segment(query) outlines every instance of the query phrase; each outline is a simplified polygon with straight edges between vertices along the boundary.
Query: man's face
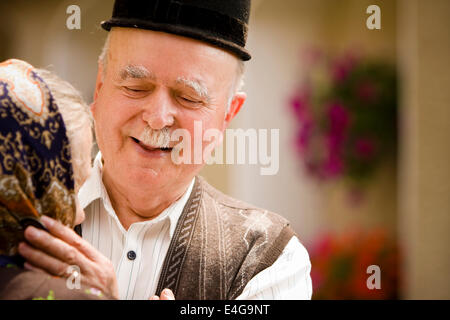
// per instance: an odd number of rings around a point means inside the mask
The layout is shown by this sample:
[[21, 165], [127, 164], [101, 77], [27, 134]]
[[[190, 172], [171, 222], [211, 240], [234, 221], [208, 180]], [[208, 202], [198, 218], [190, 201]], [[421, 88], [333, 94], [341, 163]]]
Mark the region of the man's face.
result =
[[[117, 185], [122, 183], [124, 187], [143, 186], [153, 183], [160, 187], [169, 186], [174, 183], [185, 184], [195, 176], [204, 164], [174, 164], [169, 151], [146, 144], [141, 138], [144, 131], [167, 129], [172, 132], [176, 129], [188, 130], [193, 140], [194, 134], [194, 121], [201, 122], [202, 132], [213, 127], [223, 132], [230, 118], [225, 119], [226, 110], [236, 80], [237, 60], [233, 55], [202, 42], [165, 33], [136, 29], [114, 28], [111, 35], [106, 68], [104, 75], [100, 67], [92, 111], [94, 116], [97, 141], [103, 157], [105, 170]], [[234, 115], [245, 100], [245, 96], [236, 95], [232, 100], [232, 110]], [[171, 148], [178, 142], [171, 142]]]

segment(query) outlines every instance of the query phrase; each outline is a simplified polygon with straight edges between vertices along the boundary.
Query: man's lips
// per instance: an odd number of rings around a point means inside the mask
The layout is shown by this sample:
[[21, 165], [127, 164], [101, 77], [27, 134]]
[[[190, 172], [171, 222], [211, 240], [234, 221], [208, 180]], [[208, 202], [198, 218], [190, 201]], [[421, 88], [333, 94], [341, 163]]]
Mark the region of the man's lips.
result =
[[169, 147], [167, 148], [157, 147], [153, 147], [145, 144], [141, 141], [133, 137], [131, 137], [132, 140], [141, 147], [147, 151], [158, 151], [171, 152], [172, 150], [173, 149]]

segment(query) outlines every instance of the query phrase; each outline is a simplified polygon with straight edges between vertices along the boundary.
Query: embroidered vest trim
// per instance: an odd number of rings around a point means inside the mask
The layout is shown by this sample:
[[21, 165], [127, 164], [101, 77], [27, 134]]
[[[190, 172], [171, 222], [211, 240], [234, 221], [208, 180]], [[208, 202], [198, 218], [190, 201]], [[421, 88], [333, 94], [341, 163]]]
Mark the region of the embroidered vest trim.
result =
[[196, 178], [191, 194], [179, 219], [162, 268], [160, 278], [156, 292], [160, 293], [164, 288], [170, 288], [174, 293], [177, 292], [181, 270], [185, 259], [188, 248], [192, 239], [194, 228], [198, 218], [198, 214], [199, 206], [202, 194], [198, 179]]

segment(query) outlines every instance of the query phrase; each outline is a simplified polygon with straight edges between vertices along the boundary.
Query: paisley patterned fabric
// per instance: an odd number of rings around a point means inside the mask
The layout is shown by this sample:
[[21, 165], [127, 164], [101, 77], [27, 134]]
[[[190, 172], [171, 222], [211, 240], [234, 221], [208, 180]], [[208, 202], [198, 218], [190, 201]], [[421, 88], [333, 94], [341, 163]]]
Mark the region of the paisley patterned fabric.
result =
[[43, 215], [47, 215], [73, 227], [76, 212], [73, 173], [69, 142], [62, 117], [48, 87], [45, 83], [28, 63], [18, 60], [8, 60], [0, 64], [0, 254], [12, 256], [17, 253], [17, 244], [23, 240], [23, 228], [17, 218], [29, 217], [37, 219]]

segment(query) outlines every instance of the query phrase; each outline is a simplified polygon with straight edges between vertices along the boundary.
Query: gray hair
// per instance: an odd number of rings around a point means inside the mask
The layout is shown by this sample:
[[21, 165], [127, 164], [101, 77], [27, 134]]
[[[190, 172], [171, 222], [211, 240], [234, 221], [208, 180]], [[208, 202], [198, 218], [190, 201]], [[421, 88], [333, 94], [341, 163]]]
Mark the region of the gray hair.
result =
[[[228, 114], [234, 94], [235, 94], [243, 89], [245, 83], [244, 80], [245, 69], [245, 65], [244, 61], [238, 59], [238, 64], [236, 74], [236, 78], [235, 82], [232, 87], [229, 97], [227, 105], [227, 110], [226, 114]], [[108, 56], [109, 48], [110, 44], [111, 32], [109, 32], [106, 39], [99, 58], [99, 62], [103, 68], [103, 72], [102, 76], [105, 77], [108, 61]]]
[[37, 69], [37, 73], [41, 76], [48, 86], [59, 109], [65, 125], [67, 134], [69, 140], [75, 181], [79, 188], [88, 176], [91, 163], [91, 156], [90, 151], [83, 150], [83, 139], [90, 138], [90, 146], [92, 149], [92, 127], [93, 119], [88, 106], [77, 89], [76, 89], [69, 83], [61, 79], [53, 73], [44, 69]]

